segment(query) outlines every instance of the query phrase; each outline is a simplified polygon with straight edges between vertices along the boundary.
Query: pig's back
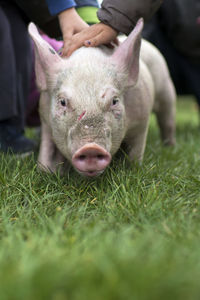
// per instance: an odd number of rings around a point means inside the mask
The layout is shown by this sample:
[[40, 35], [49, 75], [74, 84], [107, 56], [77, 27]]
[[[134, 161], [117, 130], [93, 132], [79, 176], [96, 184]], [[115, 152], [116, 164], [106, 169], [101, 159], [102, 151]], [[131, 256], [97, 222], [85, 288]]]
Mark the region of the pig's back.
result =
[[166, 62], [163, 56], [157, 48], [149, 42], [143, 39], [142, 41], [141, 48], [141, 58], [144, 63], [145, 63], [149, 70], [153, 79], [155, 91], [155, 94], [159, 94], [162, 93], [163, 85], [169, 80], [170, 76]]

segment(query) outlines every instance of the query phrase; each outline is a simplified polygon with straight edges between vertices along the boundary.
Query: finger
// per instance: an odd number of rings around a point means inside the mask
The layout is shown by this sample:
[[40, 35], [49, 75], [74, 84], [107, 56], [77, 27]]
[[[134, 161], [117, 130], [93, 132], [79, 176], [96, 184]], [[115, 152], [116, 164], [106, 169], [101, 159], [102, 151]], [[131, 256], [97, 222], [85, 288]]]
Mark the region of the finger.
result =
[[84, 46], [88, 47], [92, 46], [91, 41], [90, 40], [86, 40], [85, 42], [84, 40]]
[[89, 47], [96, 47], [100, 45], [105, 43], [105, 39], [102, 34], [101, 32], [100, 34], [96, 35], [96, 36], [91, 38], [88, 40], [84, 41], [84, 46]]
[[86, 32], [81, 32], [76, 34], [71, 38], [70, 43], [66, 49], [65, 56], [68, 57], [76, 50], [81, 47], [85, 45], [84, 43], [86, 39], [89, 39], [93, 37], [94, 36], [93, 32], [84, 31]]
[[67, 49], [66, 48], [65, 56], [68, 57], [76, 50], [82, 46], [83, 46], [83, 40], [77, 39], [79, 40], [73, 41], [71, 41], [71, 43]]
[[96, 47], [103, 44], [109, 44], [113, 39], [110, 35], [105, 33], [106, 32], [102, 32], [100, 33], [94, 37], [90, 39], [85, 41], [84, 44], [84, 46], [89, 47]]
[[63, 47], [61, 56], [65, 57], [68, 50], [71, 44], [72, 39], [73, 35], [73, 32], [66, 32], [68, 33], [64, 35], [63, 38]]
[[118, 38], [115, 38], [113, 41], [114, 44], [118, 46], [119, 46], [120, 43]]
[[61, 48], [58, 48], [60, 49], [56, 52], [61, 56], [62, 56], [63, 48], [62, 46]]
[[114, 49], [115, 47], [116, 46], [112, 43], [111, 43], [104, 45], [110, 49]]

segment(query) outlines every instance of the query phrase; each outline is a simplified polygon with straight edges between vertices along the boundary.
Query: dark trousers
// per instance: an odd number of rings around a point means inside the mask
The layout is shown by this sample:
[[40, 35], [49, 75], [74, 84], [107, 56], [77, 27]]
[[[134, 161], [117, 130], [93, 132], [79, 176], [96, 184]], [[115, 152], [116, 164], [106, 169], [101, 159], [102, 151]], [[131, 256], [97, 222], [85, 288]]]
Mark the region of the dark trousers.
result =
[[192, 61], [177, 50], [176, 49], [161, 29], [158, 24], [154, 24], [153, 21], [151, 24], [147, 24], [145, 28], [143, 33], [144, 37], [156, 46], [161, 52], [165, 58], [167, 62], [171, 76], [176, 88], [178, 94], [183, 95], [191, 94], [196, 97], [197, 103], [200, 108], [200, 63], [196, 63]]
[[8, 122], [23, 131], [25, 124], [25, 109], [28, 97], [32, 63], [31, 60], [31, 55], [32, 57], [30, 39], [27, 30], [27, 21], [18, 7], [10, 0], [0, 0], [0, 122], [4, 121]]

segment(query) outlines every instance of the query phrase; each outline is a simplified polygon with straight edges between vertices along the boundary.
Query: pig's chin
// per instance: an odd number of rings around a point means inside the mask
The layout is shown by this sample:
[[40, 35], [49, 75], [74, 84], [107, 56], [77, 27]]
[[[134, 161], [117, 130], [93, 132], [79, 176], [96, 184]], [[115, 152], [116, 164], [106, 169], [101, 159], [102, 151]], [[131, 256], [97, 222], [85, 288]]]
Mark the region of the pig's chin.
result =
[[89, 177], [92, 178], [100, 176], [104, 171], [105, 170], [96, 170], [86, 171], [82, 171], [76, 168], [74, 169], [81, 175], [85, 177]]

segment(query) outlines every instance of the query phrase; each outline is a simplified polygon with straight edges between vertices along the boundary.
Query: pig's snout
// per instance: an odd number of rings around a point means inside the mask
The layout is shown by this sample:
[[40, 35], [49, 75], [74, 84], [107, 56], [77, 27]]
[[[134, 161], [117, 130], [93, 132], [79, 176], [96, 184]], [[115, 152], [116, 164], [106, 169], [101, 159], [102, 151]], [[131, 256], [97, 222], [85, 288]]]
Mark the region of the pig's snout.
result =
[[111, 156], [105, 149], [98, 145], [94, 143], [88, 143], [82, 147], [77, 151], [75, 153], [72, 158], [72, 163], [77, 170], [82, 174], [86, 176], [93, 177], [101, 174], [109, 164], [111, 160]]

